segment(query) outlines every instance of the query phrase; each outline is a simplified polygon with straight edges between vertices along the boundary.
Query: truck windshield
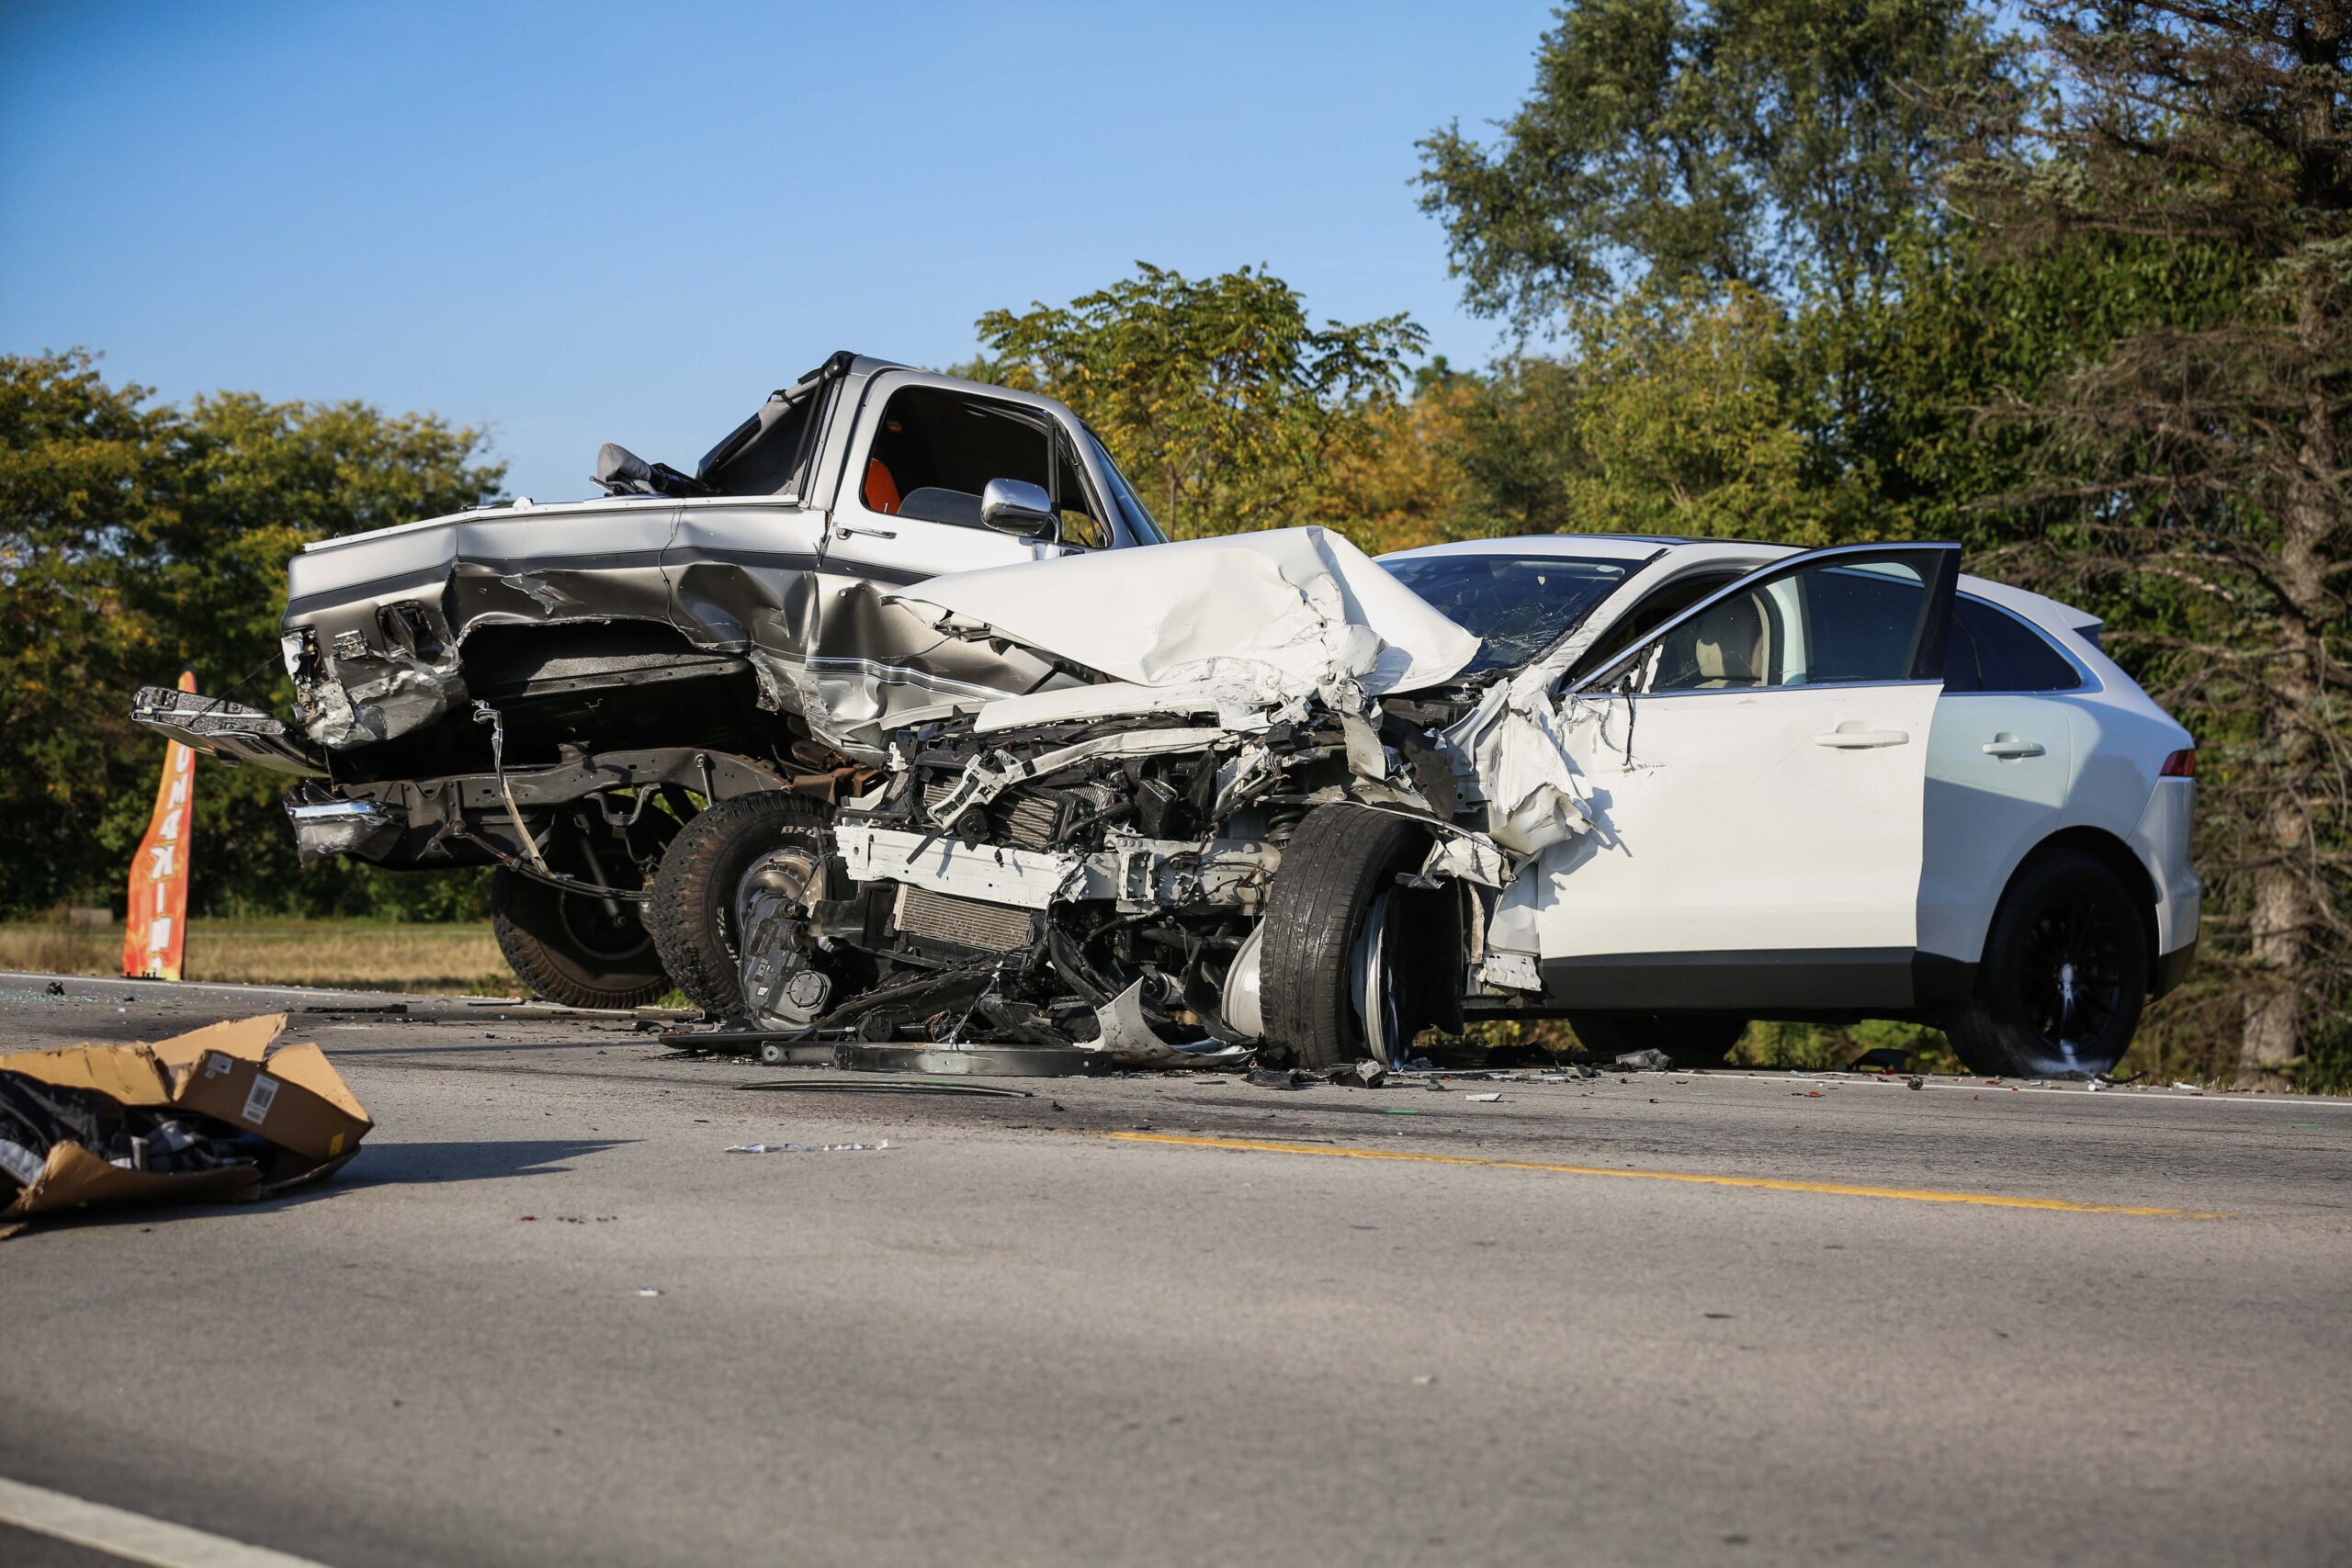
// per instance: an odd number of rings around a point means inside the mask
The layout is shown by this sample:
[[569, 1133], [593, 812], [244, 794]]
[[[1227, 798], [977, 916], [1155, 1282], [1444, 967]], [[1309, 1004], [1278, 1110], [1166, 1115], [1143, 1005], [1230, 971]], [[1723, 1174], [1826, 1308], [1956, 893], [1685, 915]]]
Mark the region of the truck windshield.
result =
[[1476, 658], [1461, 673], [1468, 675], [1526, 664], [1578, 624], [1641, 563], [1584, 558], [1465, 553], [1383, 560], [1380, 564], [1414, 592], [1482, 640]]
[[1127, 530], [1136, 544], [1165, 543], [1169, 539], [1136, 494], [1127, 479], [1101, 441], [1090, 430], [1087, 436], [1096, 457], [1110, 479], [1114, 502]]

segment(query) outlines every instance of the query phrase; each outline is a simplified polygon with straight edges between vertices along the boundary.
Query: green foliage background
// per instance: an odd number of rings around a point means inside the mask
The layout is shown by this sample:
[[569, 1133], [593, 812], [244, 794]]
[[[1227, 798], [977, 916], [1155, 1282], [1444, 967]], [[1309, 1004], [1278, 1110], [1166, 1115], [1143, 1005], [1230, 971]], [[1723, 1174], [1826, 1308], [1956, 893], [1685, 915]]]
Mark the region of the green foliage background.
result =
[[[362, 403], [273, 403], [243, 392], [199, 398], [185, 409], [157, 402], [137, 384], [110, 385], [86, 352], [0, 357], [0, 728], [12, 765], [0, 772], [0, 818], [11, 826], [0, 851], [0, 916], [35, 914], [61, 903], [120, 904], [125, 866], [146, 826], [164, 743], [126, 718], [130, 694], [141, 684], [171, 684], [187, 663], [213, 695], [245, 679], [239, 700], [285, 712], [291, 697], [277, 652], [288, 560], [306, 540], [394, 525], [492, 498], [503, 468], [479, 461], [485, 435], [423, 414], [387, 415]], [[396, 876], [355, 864], [299, 869], [280, 805], [285, 780], [253, 769], [198, 768], [192, 908], [197, 914], [363, 914], [402, 919], [481, 918], [483, 879], [472, 873]]]

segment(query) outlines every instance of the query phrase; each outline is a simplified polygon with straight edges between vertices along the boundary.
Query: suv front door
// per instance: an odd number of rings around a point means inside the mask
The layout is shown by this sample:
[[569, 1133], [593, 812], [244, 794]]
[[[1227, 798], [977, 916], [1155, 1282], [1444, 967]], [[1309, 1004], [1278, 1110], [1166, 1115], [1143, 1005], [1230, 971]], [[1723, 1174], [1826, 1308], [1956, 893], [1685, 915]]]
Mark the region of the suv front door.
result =
[[1921, 866], [1923, 795], [1958, 553], [1950, 544], [1848, 547], [1794, 556], [1749, 574], [1691, 607], [1566, 699], [1571, 751], [1587, 777], [1596, 830], [1549, 851], [1533, 889], [1540, 958], [1547, 989], [1561, 1005], [1589, 1010], [1702, 1010], [1908, 1007]]

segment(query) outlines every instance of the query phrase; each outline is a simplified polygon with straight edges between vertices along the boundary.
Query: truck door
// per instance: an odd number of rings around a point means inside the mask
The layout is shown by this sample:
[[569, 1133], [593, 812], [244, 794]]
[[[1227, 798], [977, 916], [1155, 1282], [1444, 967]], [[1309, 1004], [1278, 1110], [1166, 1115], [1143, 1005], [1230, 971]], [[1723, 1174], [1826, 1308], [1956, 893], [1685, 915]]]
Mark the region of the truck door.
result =
[[1953, 545], [1889, 545], [1807, 552], [1750, 573], [1697, 604], [1566, 699], [1572, 753], [1589, 783], [1596, 831], [1555, 848], [1527, 876], [1545, 987], [1566, 1007], [1652, 1010], [1909, 1006], [1921, 870], [1923, 797], [1958, 551]]
[[[878, 378], [850, 450], [823, 545], [825, 570], [902, 584], [949, 572], [1017, 563], [1106, 543], [1102, 508], [1091, 502], [1067, 432], [1048, 412], [1022, 402], [895, 373]], [[981, 495], [989, 480], [1000, 479], [1023, 480], [1046, 489], [1062, 514], [1062, 539], [1042, 543], [989, 528], [981, 522]]]

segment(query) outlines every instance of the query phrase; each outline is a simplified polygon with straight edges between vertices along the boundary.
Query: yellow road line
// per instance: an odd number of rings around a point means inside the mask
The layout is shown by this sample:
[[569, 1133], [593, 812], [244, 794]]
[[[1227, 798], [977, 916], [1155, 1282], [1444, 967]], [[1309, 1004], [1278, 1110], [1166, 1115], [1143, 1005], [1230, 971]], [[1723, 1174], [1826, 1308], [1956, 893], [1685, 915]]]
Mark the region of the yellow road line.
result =
[[2230, 1217], [2220, 1213], [2199, 1213], [2162, 1207], [2084, 1203], [2065, 1200], [1668, 1171], [1602, 1168], [1378, 1149], [1133, 1132], [1113, 1132], [1104, 1136], [1122, 1141], [1264, 1153], [1290, 1154], [1372, 1160], [1399, 1161], [1836, 1195], [2018, 1209], [2208, 1220]]

